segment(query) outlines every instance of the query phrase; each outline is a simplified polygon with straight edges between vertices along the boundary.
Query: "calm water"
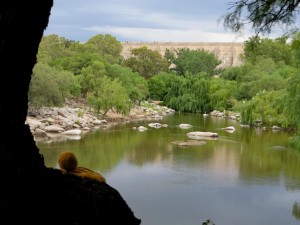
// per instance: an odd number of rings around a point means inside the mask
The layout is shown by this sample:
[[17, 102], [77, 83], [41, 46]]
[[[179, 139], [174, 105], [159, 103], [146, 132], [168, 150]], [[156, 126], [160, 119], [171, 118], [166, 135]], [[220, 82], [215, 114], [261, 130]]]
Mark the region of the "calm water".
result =
[[[83, 135], [81, 139], [61, 142], [43, 143], [37, 144], [45, 158], [46, 165], [50, 167], [57, 167], [57, 158], [62, 151], [71, 150], [78, 154], [79, 164], [99, 172], [107, 178], [107, 182], [118, 190], [138, 218], [142, 219], [142, 225], [200, 225], [209, 218], [217, 225], [280, 225], [284, 224], [293, 225], [300, 225], [300, 153], [289, 146], [288, 139], [294, 134], [289, 132], [253, 129], [240, 127], [238, 123], [222, 118], [212, 118], [194, 114], [176, 114], [157, 121], [138, 121], [131, 123], [123, 123]], [[220, 136], [215, 140], [206, 140], [206, 144], [199, 146], [179, 147], [176, 142], [189, 140], [186, 133], [191, 131], [204, 131], [217, 132]], [[132, 129], [140, 125], [147, 126], [151, 122], [156, 122], [168, 124], [166, 128], [150, 128], [143, 132]], [[236, 128], [236, 132], [230, 133], [221, 129], [233, 124]], [[182, 123], [188, 123], [194, 126], [189, 129], [181, 129], [177, 126]]]

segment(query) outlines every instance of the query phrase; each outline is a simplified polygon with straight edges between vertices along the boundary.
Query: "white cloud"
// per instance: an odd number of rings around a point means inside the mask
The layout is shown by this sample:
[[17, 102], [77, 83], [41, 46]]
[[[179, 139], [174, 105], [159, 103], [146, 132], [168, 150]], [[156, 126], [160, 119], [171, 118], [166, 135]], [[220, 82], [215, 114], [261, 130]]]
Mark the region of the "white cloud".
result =
[[166, 42], [170, 41], [175, 42], [208, 42], [206, 41], [213, 42], [240, 42], [244, 41], [247, 37], [238, 37], [233, 34], [220, 33], [208, 32], [197, 29], [161, 29], [143, 28], [121, 27], [108, 27], [110, 26], [101, 27], [93, 26], [95, 27], [82, 28], [95, 33], [110, 34], [116, 37], [121, 37], [122, 41], [131, 41], [132, 39], [142, 41], [146, 41], [150, 42], [157, 41]]

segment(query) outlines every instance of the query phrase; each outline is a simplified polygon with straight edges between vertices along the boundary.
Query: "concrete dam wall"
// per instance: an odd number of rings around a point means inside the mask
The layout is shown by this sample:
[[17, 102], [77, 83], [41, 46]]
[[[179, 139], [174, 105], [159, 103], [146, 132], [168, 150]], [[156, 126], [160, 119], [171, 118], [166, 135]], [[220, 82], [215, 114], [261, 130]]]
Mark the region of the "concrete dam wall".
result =
[[123, 47], [122, 54], [123, 57], [126, 58], [130, 57], [130, 51], [135, 48], [139, 48], [145, 46], [152, 50], [156, 50], [163, 56], [166, 49], [173, 51], [180, 48], [188, 48], [191, 50], [203, 49], [204, 50], [213, 53], [218, 59], [222, 61], [221, 65], [218, 67], [227, 68], [225, 67], [237, 66], [241, 65], [243, 62], [240, 56], [243, 53], [244, 45], [243, 43], [235, 42], [122, 42]]

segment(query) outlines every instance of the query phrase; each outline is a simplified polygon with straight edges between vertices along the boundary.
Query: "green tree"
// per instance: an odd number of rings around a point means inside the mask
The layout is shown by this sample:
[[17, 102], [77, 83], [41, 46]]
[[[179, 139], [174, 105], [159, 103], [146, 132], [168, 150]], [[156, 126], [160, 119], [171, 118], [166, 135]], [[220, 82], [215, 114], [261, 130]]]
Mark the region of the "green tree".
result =
[[150, 96], [150, 99], [155, 100], [163, 101], [164, 98], [167, 93], [167, 88], [168, 84], [170, 84], [172, 79], [173, 79], [174, 74], [172, 74], [165, 72], [163, 72], [159, 74], [148, 79], [148, 84]]
[[90, 66], [96, 61], [101, 61], [101, 59], [98, 54], [87, 52], [80, 52], [82, 53], [77, 53], [71, 56], [63, 57], [58, 58], [49, 62], [48, 64], [53, 67], [59, 68], [63, 70], [65, 70], [72, 71], [74, 75], [78, 75], [80, 74], [82, 69]]
[[289, 120], [288, 122], [288, 117], [285, 113], [284, 111], [285, 105], [285, 90], [282, 90], [278, 91], [265, 91], [258, 94], [252, 99], [253, 105], [253, 113], [254, 117], [260, 121], [261, 121], [262, 125], [267, 126], [274, 126], [274, 125], [283, 127], [287, 127], [291, 126], [291, 122]]
[[296, 32], [298, 33], [295, 33], [292, 39], [291, 48], [292, 46], [293, 60], [294, 64], [299, 70], [300, 66], [300, 32]]
[[107, 74], [105, 66], [103, 62], [99, 61], [93, 61], [91, 65], [82, 69], [80, 74], [77, 77], [79, 82], [81, 86], [81, 92], [84, 97], [86, 97], [88, 93], [94, 91], [99, 83], [99, 81], [103, 76]]
[[291, 65], [292, 61], [291, 46], [287, 42], [287, 37], [283, 37], [275, 38], [274, 40], [266, 38], [261, 38], [257, 36], [252, 37], [248, 39], [250, 40], [245, 41], [243, 58], [247, 61], [253, 63], [259, 62], [262, 59], [269, 58], [273, 60], [273, 61], [277, 63], [282, 61], [287, 65]]
[[89, 52], [98, 54], [109, 63], [112, 64], [117, 63], [118, 65], [121, 61], [122, 57], [121, 58], [122, 45], [116, 38], [109, 34], [101, 35], [103, 34], [98, 34], [89, 39], [84, 45], [89, 49]]
[[246, 101], [242, 101], [243, 105], [241, 106], [236, 106], [241, 113], [241, 121], [240, 121], [242, 125], [247, 125], [251, 126], [254, 125], [254, 120], [252, 111], [253, 105], [251, 101], [245, 102]]
[[296, 71], [282, 62], [276, 64], [272, 59], [268, 58], [260, 58], [260, 60], [254, 64], [247, 62], [240, 67], [232, 68], [227, 68], [222, 72], [221, 77], [225, 79], [237, 81], [238, 86], [238, 90], [235, 96], [237, 100], [249, 100], [258, 93], [263, 91], [267, 91], [284, 89], [286, 84], [286, 78], [292, 76]]
[[228, 110], [232, 110], [233, 107], [236, 101], [235, 97], [238, 89], [237, 82], [235, 81], [231, 81], [225, 80], [221, 78], [215, 78], [210, 80], [210, 83], [209, 96], [211, 108], [221, 111]]
[[35, 106], [60, 106], [64, 104], [64, 98], [72, 96], [78, 96], [80, 92], [80, 88], [79, 84], [73, 74], [67, 71], [61, 71], [44, 64], [39, 63], [35, 65], [33, 71], [32, 78], [29, 89], [29, 104]]
[[166, 93], [163, 100], [166, 105], [171, 108], [175, 109], [176, 111], [189, 112], [193, 113], [198, 112], [204, 113], [205, 112], [210, 112], [211, 110], [209, 102], [210, 102], [209, 97], [209, 84], [210, 86], [209, 80], [203, 78], [202, 74], [196, 75], [192, 75], [187, 73], [183, 76], [175, 74], [169, 74], [173, 77], [169, 81], [169, 82], [165, 84], [166, 89]]
[[[175, 65], [174, 69], [178, 74], [183, 75], [187, 73], [190, 73], [194, 75], [201, 72], [204, 72], [211, 76], [217, 73], [216, 67], [221, 63], [214, 54], [204, 50], [191, 50], [187, 48], [183, 48], [181, 49], [177, 49], [176, 53], [176, 57], [175, 57], [172, 62]], [[169, 56], [167, 59], [172, 60], [173, 57]]]
[[241, 102], [235, 106], [235, 110], [241, 111], [241, 123], [245, 125], [268, 126], [278, 126], [282, 127], [289, 128], [295, 127], [295, 122], [292, 118], [288, 116], [288, 110], [286, 106], [287, 93], [285, 89], [280, 90], [272, 91], [264, 91], [259, 93], [250, 100]]
[[287, 100], [286, 98], [287, 104], [287, 112], [293, 122], [294, 120], [296, 125], [297, 125], [298, 131], [298, 135], [294, 138], [294, 142], [298, 149], [300, 149], [300, 135], [299, 131], [300, 127], [300, 74], [299, 72], [289, 79], [287, 89]]
[[[233, 66], [235, 67], [229, 67], [223, 70], [221, 74], [221, 78], [228, 80], [237, 81], [238, 81], [244, 72], [242, 70], [246, 67], [242, 66], [238, 66], [240, 67]], [[244, 66], [246, 64], [245, 62]]]
[[[210, 84], [210, 80], [203, 78], [204, 77], [201, 73], [197, 75], [190, 75], [187, 77], [189, 80], [191, 88], [191, 94], [192, 92], [196, 103], [196, 105], [191, 112], [195, 112], [206, 113], [211, 111], [212, 109], [210, 105], [210, 98], [209, 94]], [[190, 92], [188, 87], [186, 92]]]
[[65, 39], [55, 34], [51, 34], [53, 35], [43, 36], [39, 46], [38, 55], [38, 61], [46, 63], [50, 61], [63, 56], [63, 46], [62, 41], [63, 43]]
[[63, 37], [59, 37], [59, 36], [55, 34], [52, 34], [47, 36], [43, 36], [39, 46], [38, 55], [38, 62], [47, 63], [48, 63], [59, 58], [65, 57], [69, 57], [79, 52], [82, 53], [83, 51], [83, 46], [80, 42], [71, 40], [69, 40]]
[[122, 84], [122, 85], [127, 91], [127, 93], [129, 97], [133, 102], [137, 102], [139, 103], [144, 100], [149, 96], [148, 83], [145, 79], [137, 73], [132, 71], [130, 68], [121, 66], [116, 64], [107, 67], [107, 75], [112, 78], [115, 79], [119, 79]]
[[136, 48], [131, 50], [131, 57], [128, 58], [124, 60], [124, 65], [131, 68], [133, 72], [137, 72], [146, 79], [148, 79], [153, 76], [159, 74], [160, 72], [164, 72], [168, 71], [169, 65], [168, 61], [164, 58], [162, 56], [158, 51], [154, 51], [145, 46], [144, 47]]
[[126, 89], [122, 86], [121, 82], [117, 79], [112, 80], [112, 79], [106, 76], [103, 76], [99, 78], [93, 91], [89, 92], [87, 98], [88, 102], [94, 109], [97, 114], [101, 113], [103, 117], [106, 115], [109, 110], [115, 111], [124, 115], [128, 115], [130, 111], [131, 106], [131, 102], [127, 93]]

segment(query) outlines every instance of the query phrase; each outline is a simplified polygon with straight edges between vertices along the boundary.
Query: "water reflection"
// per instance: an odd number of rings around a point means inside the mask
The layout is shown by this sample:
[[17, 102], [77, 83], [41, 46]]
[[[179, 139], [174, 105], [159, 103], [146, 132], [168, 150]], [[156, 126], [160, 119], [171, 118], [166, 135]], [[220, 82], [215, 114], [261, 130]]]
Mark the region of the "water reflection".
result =
[[299, 202], [295, 202], [293, 206], [293, 213], [292, 213], [294, 217], [298, 220], [300, 220], [300, 203]]
[[[143, 225], [164, 224], [199, 224], [207, 219], [212, 219], [217, 225], [236, 224], [299, 224], [300, 169], [300, 154], [288, 145], [288, 140], [292, 133], [240, 127], [238, 123], [220, 118], [213, 118], [192, 114], [175, 114], [157, 122], [169, 125], [158, 129], [148, 126], [149, 121], [138, 121], [131, 123], [120, 124], [85, 135], [79, 140], [72, 140], [47, 144], [42, 142], [38, 144], [48, 166], [57, 167], [57, 158], [62, 151], [71, 150], [75, 152], [78, 157], [81, 166], [88, 167], [105, 175], [110, 183], [121, 191], [134, 209], [135, 213], [143, 220]], [[206, 139], [204, 145], [186, 145], [184, 148], [176, 143], [190, 143], [191, 139], [186, 134], [191, 131], [218, 132], [218, 139]], [[230, 133], [222, 129], [231, 125], [235, 127], [235, 132]], [[142, 126], [149, 128], [142, 133], [132, 128]], [[194, 125], [188, 129], [181, 129], [178, 124], [189, 124]]]

